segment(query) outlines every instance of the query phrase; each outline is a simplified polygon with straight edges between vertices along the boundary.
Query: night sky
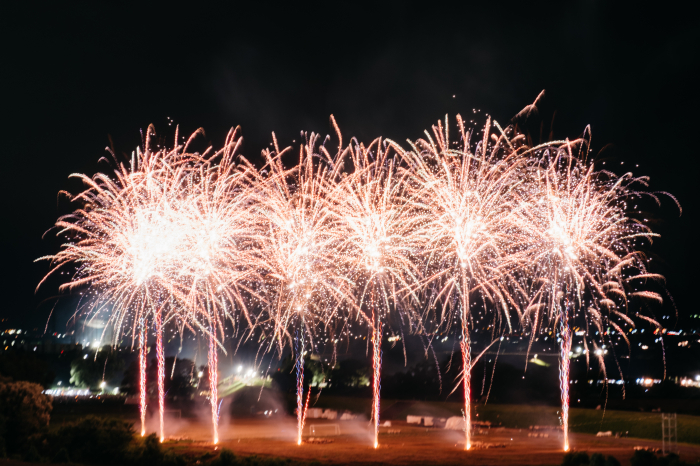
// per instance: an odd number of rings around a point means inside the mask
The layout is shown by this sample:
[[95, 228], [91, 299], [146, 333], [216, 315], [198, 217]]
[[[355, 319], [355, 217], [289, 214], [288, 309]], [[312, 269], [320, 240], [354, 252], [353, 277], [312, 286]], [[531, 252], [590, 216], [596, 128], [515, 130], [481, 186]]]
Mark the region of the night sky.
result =
[[[554, 114], [554, 137], [577, 137], [590, 123], [595, 152], [610, 144], [604, 153], [609, 166], [627, 168], [651, 176], [651, 191], [671, 191], [684, 207], [682, 217], [670, 199], [652, 213], [654, 229], [663, 235], [653, 249], [658, 256], [656, 271], [664, 273], [681, 316], [697, 311], [697, 234], [693, 226], [698, 216], [698, 70], [700, 66], [700, 23], [697, 16], [664, 3], [665, 10], [640, 8], [641, 1], [627, 8], [609, 9], [601, 2], [588, 1], [537, 9], [522, 1], [516, 8], [500, 2], [457, 9], [428, 2], [422, 7], [408, 7], [405, 2], [374, 2], [365, 7], [343, 2], [274, 4], [229, 2], [236, 9], [220, 10], [201, 1], [184, 8], [145, 5], [137, 7], [45, 4], [1, 6], [3, 119], [2, 202], [2, 298], [0, 316], [16, 327], [43, 326], [55, 301], [56, 282], [34, 294], [34, 289], [49, 265], [32, 261], [57, 250], [58, 242], [41, 236], [68, 207], [56, 194], [64, 188], [76, 193], [80, 186], [67, 175], [109, 169], [98, 161], [112, 140], [117, 153], [129, 153], [141, 142], [140, 131], [153, 122], [159, 134], [171, 136], [170, 117], [186, 135], [201, 126], [214, 146], [222, 145], [227, 129], [240, 124], [244, 138], [243, 154], [255, 160], [274, 130], [283, 145], [291, 144], [301, 130], [330, 133], [329, 114], [335, 115], [345, 134], [366, 141], [380, 135], [399, 141], [417, 138], [438, 119], [478, 109], [505, 124], [543, 89], [547, 92], [539, 113], [548, 128]], [[72, 303], [66, 299], [58, 305], [56, 330], [62, 331]]]

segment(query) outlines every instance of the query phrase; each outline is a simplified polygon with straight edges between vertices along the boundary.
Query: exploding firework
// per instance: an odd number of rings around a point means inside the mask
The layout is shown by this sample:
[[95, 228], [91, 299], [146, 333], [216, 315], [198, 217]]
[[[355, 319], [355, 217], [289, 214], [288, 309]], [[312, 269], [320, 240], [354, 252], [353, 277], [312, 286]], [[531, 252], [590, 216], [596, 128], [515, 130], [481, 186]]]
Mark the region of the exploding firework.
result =
[[396, 323], [423, 335], [458, 325], [463, 365], [461, 376], [465, 403], [465, 449], [471, 447], [470, 378], [473, 363], [469, 327], [475, 321], [470, 309], [480, 304], [499, 326], [511, 328], [514, 312], [534, 340], [539, 333], [558, 334], [560, 342], [560, 377], [564, 450], [568, 450], [569, 360], [575, 322], [586, 329], [582, 339], [587, 360], [589, 344], [605, 372], [602, 348], [610, 328], [626, 341], [624, 326], [634, 326], [634, 316], [661, 327], [653, 318], [633, 310], [635, 300], [663, 302], [660, 294], [640, 287], [650, 281], [663, 281], [663, 277], [649, 272], [641, 248], [657, 235], [633, 215], [643, 196], [659, 199], [634, 187], [646, 185], [646, 179], [599, 170], [588, 160], [590, 132], [575, 141], [555, 141], [529, 148], [525, 137], [488, 120], [479, 139], [457, 118], [459, 143], [450, 142], [447, 120], [433, 128], [433, 136], [417, 140], [407, 152], [391, 141], [377, 139], [367, 146], [354, 141], [344, 148], [341, 135], [337, 152], [332, 157], [317, 135], [306, 135], [293, 168], [283, 166], [290, 149], [263, 151], [265, 166], [259, 171], [245, 159], [234, 163], [240, 140], [237, 129], [230, 132], [222, 150], [191, 153], [188, 148], [196, 134], [172, 149], [155, 149], [153, 127], [147, 130], [143, 150], [138, 148], [127, 165], [116, 160], [114, 175], [78, 176], [88, 187], [70, 199], [80, 207], [55, 223], [65, 244], [57, 254], [46, 257], [53, 266], [45, 279], [59, 270], [74, 269], [61, 291], [82, 290], [86, 304], [79, 307], [89, 319], [103, 316], [114, 329], [114, 345], [125, 334], [139, 345], [141, 435], [145, 435], [147, 330], [152, 323], [156, 339], [160, 441], [164, 441], [164, 328], [170, 324], [206, 336], [208, 344], [209, 382], [214, 444], [218, 442], [218, 349], [224, 350], [225, 326], [262, 332], [261, 349], [283, 351], [288, 345], [295, 354], [297, 381], [297, 444], [301, 444], [309, 392], [304, 398], [304, 354], [317, 348], [318, 331], [329, 332], [334, 345], [353, 317], [369, 327], [372, 361], [372, 419], [375, 449], [378, 445], [383, 334], [386, 327]]
[[343, 230], [329, 208], [328, 192], [340, 172], [339, 156], [331, 157], [323, 145], [318, 151], [318, 135], [312, 134], [300, 148], [298, 164], [289, 171], [283, 167], [282, 158], [289, 149], [279, 150], [276, 139], [274, 152], [265, 150], [266, 164], [255, 183], [256, 205], [254, 209], [259, 228], [257, 266], [264, 279], [258, 293], [266, 299], [259, 324], [273, 326], [268, 339], [271, 345], [276, 344], [280, 352], [288, 344], [296, 354], [298, 434], [296, 443], [301, 444], [305, 413], [303, 389], [304, 357], [308, 335], [308, 347], [313, 349], [315, 329], [327, 324], [338, 315], [339, 306], [350, 298], [351, 283], [336, 259], [342, 242]]
[[[632, 205], [646, 195], [658, 200], [654, 194], [645, 194], [635, 189], [635, 185], [646, 185], [646, 178], [634, 178], [630, 173], [618, 177], [609, 171], [595, 171], [595, 165], [587, 160], [590, 134], [588, 129], [582, 139], [564, 142], [558, 147], [548, 147], [533, 161], [527, 182], [523, 184], [522, 197], [512, 219], [514, 224], [514, 242], [518, 242], [522, 276], [529, 283], [527, 295], [529, 300], [521, 317], [524, 325], [532, 330], [532, 338], [541, 331], [552, 332], [557, 328], [560, 342], [560, 369], [564, 449], [569, 450], [568, 431], [570, 350], [573, 338], [571, 329], [574, 319], [581, 319], [585, 334], [582, 340], [588, 361], [590, 342], [604, 372], [605, 366], [599, 344], [592, 336], [594, 328], [603, 340], [608, 333], [603, 329], [610, 326], [629, 344], [622, 327], [635, 325], [629, 314], [629, 299], [650, 299], [661, 301], [661, 296], [654, 292], [632, 292], [629, 284], [649, 280], [663, 280], [662, 276], [648, 273], [646, 256], [639, 249], [645, 241], [647, 245], [655, 235], [644, 223], [631, 217]], [[636, 313], [640, 317], [653, 322], [650, 318]]]
[[423, 242], [421, 249], [425, 265], [422, 287], [428, 299], [425, 307], [429, 312], [439, 303], [441, 312], [433, 319], [449, 328], [454, 320], [459, 320], [463, 363], [462, 377], [465, 405], [465, 449], [471, 449], [470, 385], [472, 364], [469, 327], [472, 295], [476, 293], [481, 301], [491, 303], [494, 319], [500, 316], [499, 309], [503, 309], [505, 320], [510, 324], [509, 307], [514, 301], [509, 290], [509, 275], [518, 263], [512, 259], [508, 217], [523, 160], [503, 133], [491, 140], [491, 121], [487, 121], [482, 139], [471, 148], [472, 131], [466, 130], [463, 120], [457, 115], [459, 146], [453, 148], [449, 136], [448, 120], [433, 127], [433, 137], [412, 143], [412, 152], [403, 152], [402, 156], [410, 168], [409, 182], [413, 190], [412, 196], [415, 209], [422, 213], [423, 220], [418, 229]]
[[[149, 319], [155, 322], [157, 337], [160, 438], [164, 438], [163, 416], [164, 406], [163, 380], [164, 376], [164, 356], [162, 346], [162, 334], [165, 323], [178, 321], [193, 330], [198, 329], [211, 336], [221, 328], [223, 318], [228, 317], [235, 322], [231, 309], [235, 306], [247, 316], [239, 285], [249, 272], [243, 259], [247, 247], [241, 225], [245, 214], [239, 207], [243, 201], [235, 181], [245, 176], [245, 170], [238, 170], [231, 162], [239, 141], [234, 130], [230, 133], [225, 148], [217, 152], [209, 150], [202, 155], [188, 153], [187, 148], [197, 132], [186, 143], [171, 150], [152, 150], [154, 130], [149, 126], [143, 151], [137, 150], [128, 166], [118, 162], [113, 178], [101, 173], [92, 178], [76, 174], [88, 188], [70, 199], [81, 205], [76, 211], [57, 220], [60, 235], [66, 240], [60, 253], [44, 258], [52, 261], [52, 269], [44, 280], [60, 269], [73, 265], [76, 269], [70, 281], [60, 286], [61, 291], [87, 288], [88, 305], [83, 308], [90, 319], [106, 314], [108, 322], [114, 326], [114, 344], [128, 330], [134, 338], [139, 334], [141, 376], [145, 376], [145, 329]], [[141, 380], [142, 433], [145, 433], [145, 382]]]
[[355, 299], [354, 308], [361, 319], [370, 326], [370, 341], [372, 345], [373, 387], [372, 421], [374, 429], [374, 446], [378, 448], [378, 435], [380, 399], [381, 345], [384, 326], [394, 313], [407, 318], [408, 326], [420, 325], [411, 310], [419, 302], [416, 290], [420, 282], [417, 255], [421, 243], [420, 226], [421, 219], [413, 214], [410, 208], [406, 179], [409, 173], [397, 171], [396, 159], [389, 156], [393, 151], [392, 146], [378, 138], [368, 146], [354, 144], [349, 147], [349, 157], [354, 171], [340, 181], [331, 194], [334, 203], [333, 210], [345, 230], [340, 261], [354, 286]]
[[173, 294], [185, 307], [188, 316], [184, 321], [196, 326], [208, 337], [209, 349], [208, 354], [210, 397], [214, 443], [218, 443], [219, 402], [218, 397], [218, 366], [217, 347], [223, 350], [224, 328], [227, 321], [236, 329], [243, 323], [250, 327], [254, 323], [247, 304], [252, 291], [252, 284], [259, 281], [258, 269], [254, 251], [255, 231], [251, 222], [251, 198], [249, 188], [256, 170], [246, 161], [240, 165], [234, 164], [234, 157], [241, 140], [236, 129], [229, 132], [224, 148], [209, 155], [210, 149], [193, 160], [183, 195], [183, 201], [178, 216], [188, 250], [181, 254], [176, 285]]
[[[115, 327], [113, 344], [120, 338], [123, 328], [130, 328], [134, 338], [139, 331], [140, 350], [143, 354], [146, 337], [144, 333], [149, 319], [162, 321], [165, 303], [169, 298], [182, 241], [180, 230], [175, 228], [178, 197], [185, 172], [182, 167], [174, 168], [173, 163], [184, 156], [182, 148], [167, 152], [150, 150], [154, 130], [150, 126], [146, 132], [145, 151], [137, 150], [128, 166], [118, 163], [113, 178], [101, 173], [92, 178], [82, 175], [72, 175], [83, 180], [88, 189], [75, 196], [68, 196], [81, 206], [74, 212], [59, 219], [56, 225], [65, 242], [60, 253], [44, 258], [52, 261], [52, 269], [46, 277], [73, 264], [75, 271], [70, 281], [60, 286], [61, 291], [88, 288], [84, 294], [89, 300], [85, 308], [90, 319], [106, 313], [108, 322]], [[142, 434], [145, 428], [145, 381], [141, 381]], [[172, 309], [168, 307], [166, 319], [172, 318]], [[145, 366], [145, 357], [142, 353], [140, 365]], [[158, 351], [160, 365], [163, 352]]]

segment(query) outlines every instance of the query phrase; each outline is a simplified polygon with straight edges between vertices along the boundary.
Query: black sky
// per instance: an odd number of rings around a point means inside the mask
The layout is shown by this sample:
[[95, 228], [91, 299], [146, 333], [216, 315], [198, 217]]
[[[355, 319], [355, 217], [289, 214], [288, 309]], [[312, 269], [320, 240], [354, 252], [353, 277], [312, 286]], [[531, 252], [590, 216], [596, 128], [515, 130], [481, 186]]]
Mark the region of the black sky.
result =
[[524, 1], [513, 7], [501, 2], [456, 8], [432, 2], [410, 7], [407, 2], [374, 2], [362, 6], [351, 2], [299, 3], [230, 2], [226, 10], [199, 1], [180, 8], [163, 5], [41, 4], [0, 7], [3, 130], [2, 191], [2, 296], [0, 317], [10, 317], [17, 326], [35, 326], [46, 321], [51, 305], [39, 303], [57, 291], [52, 285], [34, 295], [35, 286], [48, 269], [46, 263], [32, 263], [35, 258], [55, 251], [57, 242], [40, 238], [63, 210], [57, 202], [58, 190], [79, 188], [66, 177], [75, 171], [91, 174], [108, 166], [97, 163], [111, 137], [118, 152], [131, 152], [140, 141], [139, 130], [153, 122], [160, 133], [169, 134], [168, 116], [187, 134], [201, 125], [214, 145], [220, 145], [229, 127], [242, 125], [245, 155], [254, 159], [274, 132], [287, 145], [303, 130], [329, 133], [328, 115], [335, 114], [346, 135], [366, 140], [381, 135], [400, 141], [418, 137], [438, 118], [479, 109], [504, 123], [546, 88], [542, 114], [548, 124], [556, 110], [555, 137], [576, 137], [590, 123], [595, 150], [612, 143], [606, 157], [651, 177], [651, 189], [675, 193], [685, 210], [680, 219], [672, 202], [663, 202], [655, 228], [664, 235], [654, 250], [682, 315], [698, 310], [695, 303], [698, 255], [694, 225], [697, 211], [698, 70], [700, 66], [700, 22], [695, 14], [667, 2], [647, 9], [637, 3], [609, 8], [606, 2], [587, 1], [535, 7]]

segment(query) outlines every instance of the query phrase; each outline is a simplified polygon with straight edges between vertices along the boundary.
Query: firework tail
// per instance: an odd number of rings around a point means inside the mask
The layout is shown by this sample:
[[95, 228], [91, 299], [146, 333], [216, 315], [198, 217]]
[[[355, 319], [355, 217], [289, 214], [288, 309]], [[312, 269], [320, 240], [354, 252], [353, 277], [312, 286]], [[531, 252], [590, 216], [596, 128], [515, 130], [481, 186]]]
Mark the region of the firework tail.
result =
[[307, 413], [309, 400], [310, 400], [310, 389], [307, 393], [306, 401], [304, 405], [303, 411], [302, 422], [302, 430], [305, 422], [305, 418]]
[[164, 393], [165, 364], [163, 346], [163, 331], [161, 310], [156, 315], [157, 348], [157, 360], [158, 370], [157, 368], [158, 386], [159, 412], [159, 420], [160, 442], [164, 442], [164, 410], [165, 406]]
[[463, 359], [463, 378], [464, 398], [465, 402], [464, 409], [465, 433], [465, 450], [469, 450], [471, 447], [471, 417], [470, 406], [471, 384], [471, 366], [470, 341], [469, 332], [467, 326], [467, 318], [466, 313], [463, 309], [462, 330], [462, 335], [461, 348]]
[[139, 364], [140, 386], [140, 407], [141, 429], [141, 437], [145, 436], [146, 401], [146, 358], [145, 354], [146, 346], [146, 329], [142, 319], [140, 327], [139, 340]]
[[377, 317], [374, 321], [372, 338], [373, 350], [373, 393], [372, 416], [374, 427], [374, 448], [378, 448], [378, 431], [380, 419], [380, 394], [381, 348], [381, 323]]
[[561, 319], [560, 324], [561, 349], [560, 358], [560, 384], [562, 407], [562, 425], [564, 442], [563, 447], [564, 451], [569, 451], [568, 428], [569, 404], [569, 379], [570, 365], [569, 354], [571, 347], [571, 333], [568, 321], [568, 316], [564, 315]]
[[217, 444], [219, 439], [218, 434], [218, 374], [217, 370], [218, 366], [218, 359], [216, 349], [216, 341], [213, 328], [211, 328], [209, 336], [209, 352], [208, 356], [209, 372], [210, 396], [212, 415], [213, 439], [213, 443]]
[[296, 341], [297, 343], [296, 365], [297, 387], [297, 405], [298, 427], [298, 435], [297, 444], [301, 446], [302, 440], [302, 433], [304, 425], [305, 410], [303, 405], [304, 361], [304, 323], [302, 318], [299, 327]]

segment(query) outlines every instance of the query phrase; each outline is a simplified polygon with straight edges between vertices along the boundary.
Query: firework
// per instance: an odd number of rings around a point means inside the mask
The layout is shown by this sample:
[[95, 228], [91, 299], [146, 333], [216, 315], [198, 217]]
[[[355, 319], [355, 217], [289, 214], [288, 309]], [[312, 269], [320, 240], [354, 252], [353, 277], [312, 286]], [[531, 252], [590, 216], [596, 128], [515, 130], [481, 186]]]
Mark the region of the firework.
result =
[[[160, 438], [164, 438], [163, 414], [164, 408], [162, 331], [168, 321], [178, 321], [192, 330], [199, 329], [217, 343], [214, 332], [223, 331], [222, 322], [225, 317], [236, 323], [232, 310], [234, 306], [247, 316], [245, 302], [241, 297], [244, 280], [250, 273], [246, 262], [245, 209], [239, 208], [247, 201], [236, 182], [246, 176], [246, 167], [240, 170], [231, 162], [240, 141], [236, 131], [231, 131], [222, 150], [214, 152], [210, 149], [201, 155], [188, 153], [187, 148], [196, 133], [186, 143], [171, 150], [152, 150], [154, 130], [149, 126], [143, 150], [137, 149], [128, 167], [118, 162], [113, 178], [101, 173], [92, 178], [76, 174], [88, 188], [70, 199], [81, 205], [74, 213], [60, 218], [56, 224], [66, 241], [60, 253], [44, 258], [52, 261], [52, 268], [47, 277], [64, 267], [75, 264], [76, 270], [70, 281], [59, 288], [63, 291], [86, 288], [88, 319], [106, 314], [108, 322], [114, 327], [114, 344], [129, 329], [134, 340], [138, 328], [146, 328], [149, 317], [156, 323], [158, 363]], [[142, 432], [145, 412], [145, 394], [142, 390]], [[141, 353], [145, 345], [145, 335], [139, 338]], [[216, 348], [210, 351], [210, 359], [215, 359]]]
[[255, 217], [259, 230], [257, 244], [258, 249], [257, 266], [263, 279], [258, 293], [264, 297], [263, 312], [259, 326], [271, 325], [272, 329], [269, 336], [270, 345], [277, 345], [280, 353], [287, 343], [296, 354], [298, 435], [297, 443], [301, 445], [305, 411], [303, 400], [303, 376], [307, 334], [309, 347], [313, 349], [315, 329], [326, 324], [337, 315], [340, 303], [347, 301], [351, 288], [349, 280], [336, 262], [343, 232], [329, 209], [328, 191], [340, 173], [339, 155], [331, 157], [323, 145], [318, 148], [318, 135], [312, 133], [300, 148], [298, 164], [289, 170], [282, 165], [282, 158], [290, 149], [280, 150], [274, 137], [274, 151], [265, 151], [266, 164], [255, 181], [253, 190], [256, 194]]
[[472, 149], [471, 142], [473, 131], [466, 129], [462, 118], [457, 115], [459, 144], [456, 148], [450, 140], [448, 120], [433, 127], [433, 136], [410, 143], [412, 151], [402, 151], [402, 157], [410, 168], [409, 182], [413, 191], [412, 198], [416, 210], [423, 213], [424, 220], [419, 227], [425, 266], [423, 286], [428, 298], [427, 310], [431, 311], [439, 302], [441, 311], [434, 319], [445, 324], [448, 330], [454, 320], [459, 320], [463, 363], [462, 378], [464, 395], [465, 449], [471, 449], [470, 385], [472, 364], [469, 331], [471, 295], [477, 293], [481, 300], [495, 305], [494, 319], [500, 316], [498, 309], [502, 308], [509, 323], [508, 306], [512, 305], [507, 276], [517, 263], [511, 257], [508, 215], [522, 162], [503, 132], [491, 141], [491, 121], [487, 121], [482, 139]]
[[[84, 295], [88, 297], [87, 312], [90, 319], [106, 313], [108, 322], [114, 326], [114, 344], [121, 336], [121, 330], [131, 318], [132, 336], [136, 335], [137, 321], [143, 329], [148, 319], [168, 296], [175, 264], [180, 253], [181, 239], [172, 214], [183, 173], [183, 169], [171, 169], [170, 164], [182, 155], [179, 148], [170, 152], [150, 150], [153, 128], [149, 127], [146, 134], [145, 151], [136, 150], [128, 167], [118, 163], [113, 179], [101, 173], [92, 178], [82, 175], [75, 175], [87, 185], [87, 189], [70, 199], [82, 205], [74, 213], [60, 218], [55, 224], [66, 241], [61, 251], [44, 259], [50, 259], [53, 267], [47, 276], [74, 263], [76, 271], [69, 282], [60, 287], [61, 291], [88, 288]], [[145, 412], [145, 393], [141, 391], [142, 431]], [[144, 334], [140, 339], [140, 351], [144, 352], [145, 338]], [[145, 389], [145, 380], [140, 383]], [[145, 373], [142, 366], [141, 375]]]
[[396, 160], [389, 155], [393, 152], [392, 146], [378, 138], [368, 146], [357, 143], [349, 147], [349, 161], [355, 171], [339, 181], [330, 196], [334, 202], [333, 211], [343, 226], [344, 234], [341, 254], [338, 258], [355, 288], [355, 309], [359, 318], [370, 326], [370, 340], [372, 344], [373, 386], [372, 420], [374, 433], [374, 447], [378, 447], [379, 409], [381, 362], [381, 343], [384, 323], [393, 315], [403, 311], [410, 326], [414, 323], [413, 313], [409, 312], [418, 302], [416, 290], [420, 280], [416, 256], [420, 243], [419, 227], [421, 219], [413, 215], [409, 205], [406, 180], [407, 172], [400, 173], [396, 167]]
[[[611, 327], [627, 341], [623, 327], [635, 325], [628, 315], [630, 298], [660, 300], [660, 295], [652, 292], [630, 293], [630, 282], [648, 278], [663, 279], [658, 275], [648, 274], [646, 267], [646, 257], [638, 248], [656, 236], [649, 228], [629, 215], [631, 202], [637, 202], [644, 194], [634, 189], [634, 184], [646, 185], [646, 179], [633, 177], [629, 172], [621, 177], [606, 171], [596, 171], [594, 164], [587, 160], [590, 134], [588, 130], [580, 140], [563, 142], [559, 147], [548, 147], [532, 162], [519, 205], [512, 215], [514, 240], [522, 246], [519, 251], [523, 277], [529, 282], [529, 301], [522, 316], [523, 324], [532, 328], [532, 338], [545, 326], [555, 330], [558, 322], [560, 345], [560, 369], [562, 406], [563, 448], [568, 451], [569, 360], [572, 341], [571, 322], [578, 317], [587, 332], [582, 341], [586, 349], [589, 341], [597, 351], [599, 344], [591, 336], [594, 327], [602, 340], [606, 337], [605, 327]], [[604, 372], [603, 352], [594, 351]]]
[[476, 360], [471, 353], [472, 306], [481, 304], [494, 325], [511, 329], [514, 314], [535, 340], [539, 334], [558, 335], [564, 449], [568, 451], [569, 374], [574, 322], [581, 321], [585, 350], [591, 345], [603, 371], [605, 367], [599, 344], [613, 337], [603, 329], [611, 326], [623, 339], [635, 316], [661, 327], [651, 316], [630, 313], [632, 301], [664, 301], [652, 290], [639, 290], [640, 284], [664, 278], [648, 271], [646, 256], [639, 250], [656, 235], [633, 215], [642, 196], [657, 197], [634, 188], [647, 180], [596, 169], [589, 159], [590, 131], [575, 141], [554, 141], [530, 148], [525, 137], [488, 119], [480, 138], [457, 117], [459, 142], [450, 141], [448, 120], [405, 150], [392, 141], [377, 139], [366, 146], [354, 140], [345, 148], [334, 120], [340, 142], [334, 156], [316, 134], [304, 134], [297, 163], [288, 169], [282, 161], [292, 150], [280, 150], [273, 134], [274, 149], [263, 151], [264, 167], [258, 170], [243, 157], [233, 163], [241, 141], [237, 129], [230, 131], [222, 150], [191, 153], [188, 148], [197, 133], [172, 149], [155, 149], [153, 127], [147, 129], [143, 150], [138, 148], [127, 165], [116, 161], [114, 174], [76, 175], [87, 188], [71, 198], [79, 208], [55, 222], [64, 243], [59, 253], [43, 258], [52, 261], [49, 275], [73, 266], [72, 276], [59, 290], [84, 292], [79, 309], [90, 319], [104, 316], [114, 330], [114, 345], [126, 334], [139, 349], [141, 436], [145, 435], [147, 330], [150, 322], [155, 330], [160, 441], [164, 441], [164, 328], [170, 324], [206, 336], [208, 345], [209, 383], [214, 444], [218, 442], [218, 350], [224, 351], [225, 326], [261, 333], [261, 350], [283, 352], [288, 345], [295, 354], [297, 385], [297, 443], [301, 445], [309, 392], [304, 403], [304, 355], [318, 348], [317, 334], [323, 330], [338, 338], [353, 317], [368, 326], [372, 365], [372, 420], [375, 449], [378, 445], [383, 331], [395, 322], [423, 335], [459, 326], [465, 425], [465, 449], [471, 448], [471, 369]]
[[214, 443], [218, 442], [219, 403], [217, 386], [218, 382], [218, 364], [217, 347], [223, 350], [224, 326], [227, 320], [236, 330], [242, 323], [252, 327], [253, 321], [248, 306], [248, 297], [252, 292], [251, 284], [259, 280], [253, 249], [255, 236], [250, 213], [251, 204], [249, 186], [255, 169], [244, 159], [241, 165], [234, 164], [234, 156], [241, 142], [236, 129], [230, 131], [223, 149], [210, 154], [206, 152], [192, 161], [194, 169], [190, 169], [186, 191], [182, 194], [184, 201], [178, 214], [188, 250], [180, 259], [178, 277], [173, 294], [187, 308], [188, 318], [184, 320], [199, 328], [207, 337], [209, 347], [208, 356], [210, 395]]

